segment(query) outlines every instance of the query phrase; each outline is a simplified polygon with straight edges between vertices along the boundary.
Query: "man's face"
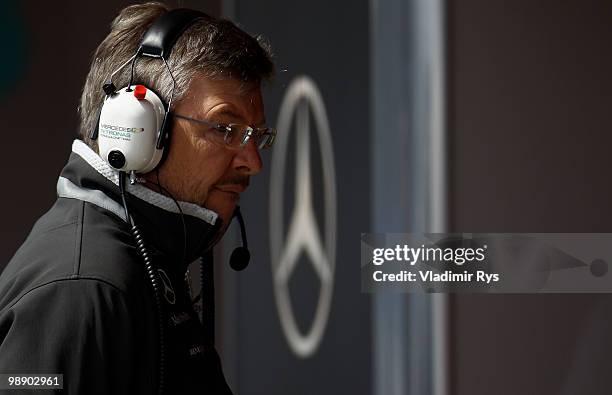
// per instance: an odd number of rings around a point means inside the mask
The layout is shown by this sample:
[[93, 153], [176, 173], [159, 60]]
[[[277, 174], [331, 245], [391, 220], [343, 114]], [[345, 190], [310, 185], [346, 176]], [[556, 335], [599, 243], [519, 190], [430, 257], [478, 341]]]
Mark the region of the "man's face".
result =
[[[248, 186], [250, 176], [259, 172], [262, 166], [261, 157], [252, 139], [242, 149], [233, 149], [210, 140], [209, 133], [219, 133], [202, 124], [182, 119], [175, 118], [172, 127], [168, 156], [159, 169], [160, 184], [178, 200], [194, 203], [214, 211], [222, 218], [224, 231], [231, 220], [233, 212], [241, 194]], [[263, 103], [259, 85], [240, 89], [240, 82], [235, 80], [212, 80], [204, 78], [198, 78], [193, 80], [185, 98], [172, 107], [174, 113], [200, 120], [205, 120], [217, 123], [235, 123], [261, 126], [265, 123]], [[156, 182], [155, 171], [145, 176], [151, 181]]]

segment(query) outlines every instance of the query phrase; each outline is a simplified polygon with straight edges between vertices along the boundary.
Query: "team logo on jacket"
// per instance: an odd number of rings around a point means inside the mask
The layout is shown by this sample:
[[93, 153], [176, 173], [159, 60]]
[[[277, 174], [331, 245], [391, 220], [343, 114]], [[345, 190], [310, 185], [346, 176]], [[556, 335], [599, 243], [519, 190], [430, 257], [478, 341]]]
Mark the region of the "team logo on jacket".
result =
[[[289, 345], [296, 355], [303, 358], [309, 357], [315, 352], [324, 334], [328, 319], [331, 305], [335, 264], [336, 232], [336, 194], [335, 173], [332, 143], [329, 124], [322, 97], [313, 80], [306, 76], [296, 77], [289, 86], [281, 104], [277, 126], [280, 132], [273, 154], [271, 170], [270, 213], [272, 270], [275, 299], [282, 328]], [[301, 332], [297, 325], [288, 287], [289, 280], [299, 261], [301, 255], [311, 264], [321, 284], [313, 320], [305, 334]], [[317, 196], [322, 195], [324, 206], [324, 216], [318, 218], [313, 207], [313, 195], [311, 175], [310, 118], [311, 112], [317, 137], [321, 159], [322, 177], [322, 190], [316, 190]], [[289, 136], [295, 132], [295, 181], [294, 200], [287, 229], [283, 229], [284, 225], [283, 212], [285, 175]], [[319, 231], [318, 223], [323, 223], [324, 236]], [[295, 118], [295, 128], [291, 127]]]
[[158, 269], [159, 276], [161, 280], [163, 287], [162, 293], [164, 297], [168, 303], [174, 305], [176, 301], [176, 296], [170, 280], [166, 272], [162, 269]]

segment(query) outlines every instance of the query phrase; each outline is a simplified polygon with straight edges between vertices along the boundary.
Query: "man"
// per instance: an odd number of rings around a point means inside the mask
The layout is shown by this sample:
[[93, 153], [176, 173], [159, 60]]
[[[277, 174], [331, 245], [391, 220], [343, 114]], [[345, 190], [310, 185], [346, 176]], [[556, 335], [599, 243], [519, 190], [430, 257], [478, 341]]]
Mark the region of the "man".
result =
[[[167, 60], [171, 75], [159, 59], [139, 59], [134, 68], [133, 83], [147, 86], [169, 102], [176, 79], [169, 142], [162, 161], [153, 171], [137, 176], [137, 183], [128, 186], [125, 198], [132, 220], [140, 227], [136, 238], [123, 212], [118, 172], [98, 155], [98, 144], [89, 134], [98, 124], [98, 114], [105, 97], [102, 87], [110, 75], [133, 56], [145, 31], [168, 9], [160, 3], [149, 3], [125, 8], [113, 22], [110, 33], [95, 51], [81, 99], [80, 139], [74, 141], [71, 156], [58, 181], [58, 201], [39, 221], [0, 277], [0, 374], [63, 374], [64, 394], [154, 394], [162, 388], [166, 394], [230, 394], [214, 345], [206, 341], [185, 280], [186, 266], [206, 253], [218, 241], [230, 223], [240, 195], [248, 185], [250, 177], [261, 170], [260, 146], [263, 138], [274, 133], [266, 129], [260, 85], [274, 73], [269, 48], [229, 22], [205, 16], [187, 28], [176, 41]], [[163, 318], [160, 322], [145, 260], [154, 262]], [[131, 79], [129, 66], [113, 76], [116, 86], [125, 87]], [[227, 130], [240, 135], [247, 144], [229, 144]], [[135, 238], [145, 242], [143, 251]], [[247, 129], [260, 134], [245, 134]]]

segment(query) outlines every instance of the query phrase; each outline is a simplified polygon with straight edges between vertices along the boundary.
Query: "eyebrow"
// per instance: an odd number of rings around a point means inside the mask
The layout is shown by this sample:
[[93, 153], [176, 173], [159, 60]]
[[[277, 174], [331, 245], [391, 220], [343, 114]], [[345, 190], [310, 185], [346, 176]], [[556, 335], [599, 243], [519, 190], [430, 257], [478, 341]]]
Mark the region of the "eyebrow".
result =
[[[222, 109], [215, 113], [216, 116], [225, 116], [230, 118], [239, 122], [245, 122], [244, 118], [239, 114], [235, 111], [230, 108], [227, 108], [227, 107]], [[261, 126], [265, 125], [266, 121], [264, 116], [263, 120], [253, 126]]]

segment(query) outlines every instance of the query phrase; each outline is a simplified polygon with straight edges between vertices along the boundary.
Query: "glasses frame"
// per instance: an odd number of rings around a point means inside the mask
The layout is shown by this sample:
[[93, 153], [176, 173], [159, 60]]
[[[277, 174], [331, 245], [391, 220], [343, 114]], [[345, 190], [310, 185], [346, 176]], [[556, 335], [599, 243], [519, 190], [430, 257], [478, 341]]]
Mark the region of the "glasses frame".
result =
[[[257, 127], [245, 124], [233, 123], [221, 123], [200, 119], [193, 118], [183, 115], [174, 113], [173, 117], [208, 126], [208, 127], [216, 130], [224, 134], [224, 142], [226, 147], [237, 149], [244, 148], [252, 136], [259, 136], [257, 137], [269, 136], [262, 145], [261, 142], [257, 147], [258, 149], [271, 148], [275, 140], [277, 132], [275, 128], [265, 127]], [[232, 127], [234, 126], [245, 127], [239, 147], [231, 146], [228, 141], [231, 139]]]

